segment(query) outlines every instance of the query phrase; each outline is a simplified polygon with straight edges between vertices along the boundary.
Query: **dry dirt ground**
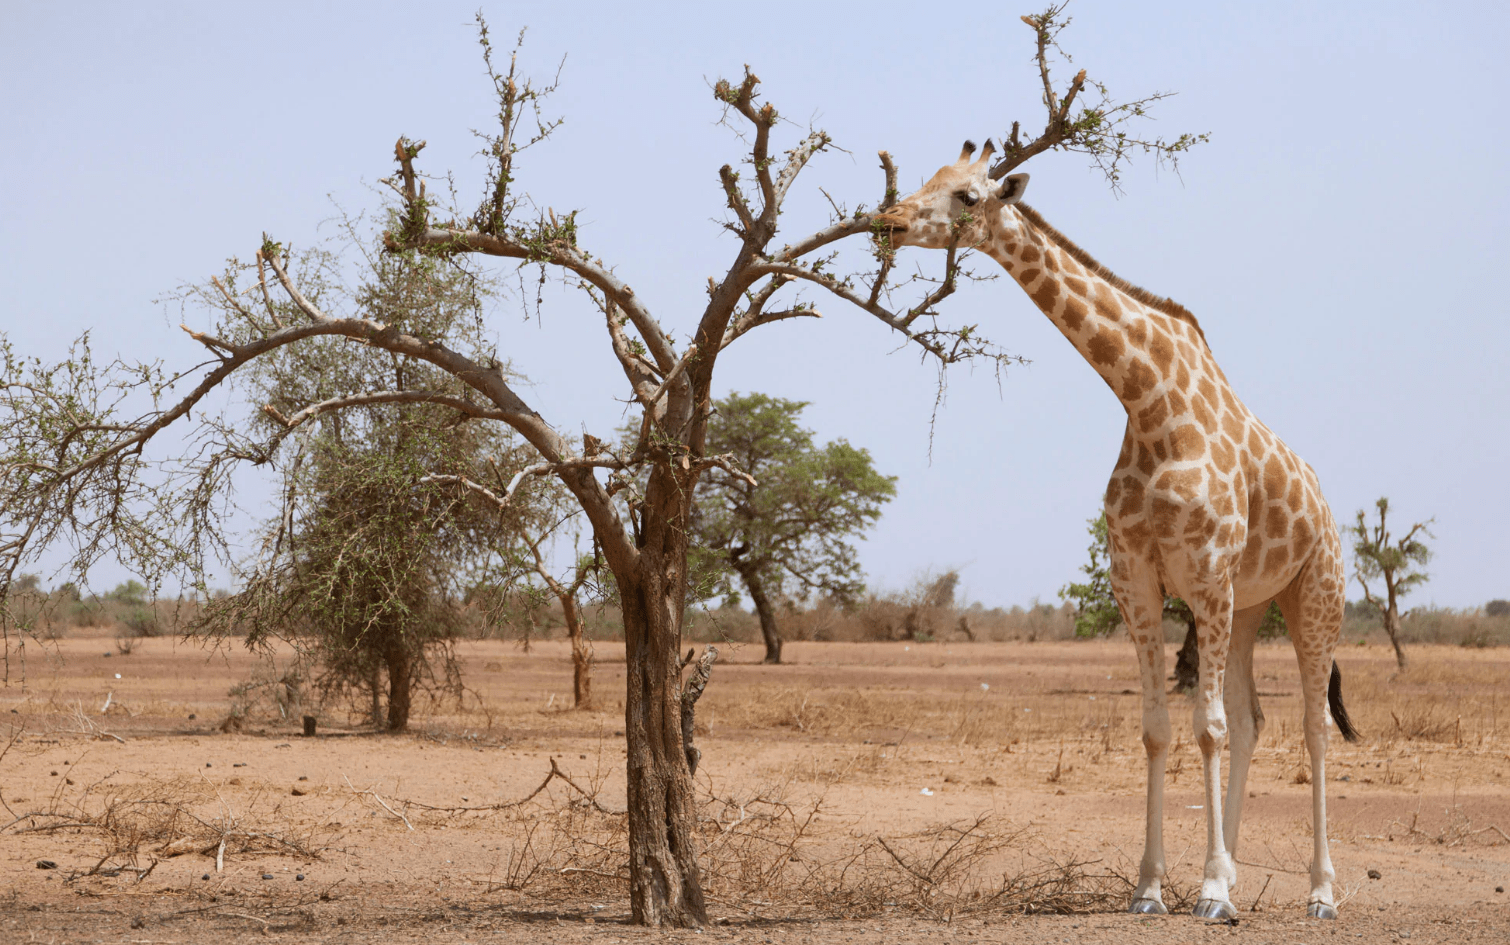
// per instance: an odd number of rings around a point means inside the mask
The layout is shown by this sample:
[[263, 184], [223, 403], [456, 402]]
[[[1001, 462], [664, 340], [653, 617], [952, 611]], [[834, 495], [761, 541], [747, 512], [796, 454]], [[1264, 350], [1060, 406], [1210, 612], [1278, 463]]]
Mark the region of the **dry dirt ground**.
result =
[[[1510, 694], [1510, 651], [1419, 647], [1402, 675], [1385, 649], [1347, 645], [1339, 652], [1346, 698], [1365, 740], [1351, 746], [1334, 737], [1328, 774], [1341, 918], [1332, 924], [1304, 919], [1310, 795], [1293, 656], [1286, 643], [1261, 646], [1256, 663], [1268, 723], [1252, 773], [1239, 850], [1238, 926], [1210, 925], [1184, 914], [1155, 918], [1120, 914], [1141, 848], [1144, 774], [1134, 656], [1126, 643], [790, 643], [785, 667], [759, 666], [759, 647], [726, 646], [698, 714], [711, 927], [660, 933], [628, 926], [622, 872], [622, 647], [598, 644], [597, 710], [571, 711], [568, 655], [561, 644], [468, 643], [461, 652], [469, 696], [422, 711], [408, 736], [373, 736], [327, 708], [317, 737], [299, 735], [300, 705], [279, 706], [269, 685], [238, 697], [247, 716], [241, 730], [223, 731], [234, 686], [275, 677], [277, 668], [244, 652], [154, 639], [122, 655], [110, 638], [67, 638], [46, 654], [29, 648], [26, 684], [0, 688], [0, 942], [221, 942], [246, 938], [308, 942], [999, 942], [1503, 942], [1510, 939], [1509, 739], [1497, 735], [1498, 696]], [[1178, 695], [1166, 821], [1172, 901], [1197, 885], [1204, 842], [1198, 754], [1190, 740], [1189, 701]]]

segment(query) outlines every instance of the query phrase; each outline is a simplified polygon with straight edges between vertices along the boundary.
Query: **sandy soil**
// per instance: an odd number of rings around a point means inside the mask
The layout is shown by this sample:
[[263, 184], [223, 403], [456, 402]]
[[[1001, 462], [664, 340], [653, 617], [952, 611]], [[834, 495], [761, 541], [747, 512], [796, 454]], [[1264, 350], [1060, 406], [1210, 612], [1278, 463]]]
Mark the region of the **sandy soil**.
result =
[[[563, 645], [468, 644], [461, 653], [470, 694], [463, 707], [434, 705], [405, 736], [375, 736], [326, 711], [319, 736], [305, 739], [269, 698], [258, 702], [242, 731], [222, 732], [233, 686], [269, 677], [269, 665], [244, 653], [151, 639], [122, 656], [109, 639], [68, 638], [49, 653], [29, 652], [28, 685], [0, 689], [0, 746], [20, 732], [0, 761], [0, 796], [11, 824], [0, 836], [0, 942], [205, 942], [250, 935], [301, 942], [738, 940], [755, 942], [1326, 941], [1502, 942], [1510, 938], [1510, 810], [1510, 745], [1497, 732], [1498, 697], [1510, 694], [1510, 652], [1421, 647], [1404, 675], [1383, 648], [1347, 646], [1340, 655], [1346, 697], [1366, 740], [1353, 746], [1334, 739], [1328, 774], [1341, 920], [1323, 924], [1303, 918], [1310, 845], [1309, 805], [1293, 657], [1286, 645], [1262, 646], [1256, 665], [1268, 726], [1251, 776], [1239, 860], [1239, 926], [1211, 926], [1187, 915], [1153, 918], [1122, 915], [1106, 904], [1075, 916], [884, 908], [869, 912], [715, 895], [712, 926], [701, 932], [654, 932], [627, 926], [624, 891], [612, 879], [570, 889], [544, 879], [509, 889], [528, 824], [556, 823], [581, 795], [559, 781], [511, 812], [424, 809], [481, 807], [526, 797], [549, 773], [552, 761], [607, 808], [622, 810], [622, 648], [598, 645], [597, 711], [570, 711], [570, 671]], [[1014, 863], [1085, 861], [1095, 869], [1134, 875], [1141, 850], [1144, 771], [1131, 649], [1119, 643], [789, 644], [785, 667], [760, 666], [758, 647], [726, 647], [700, 711], [701, 781], [710, 795], [732, 800], [776, 797], [797, 812], [819, 809], [806, 840], [817, 851], [844, 850], [875, 836], [913, 843], [935, 824], [969, 822], [982, 814], [1015, 844], [971, 869], [1000, 872]], [[1188, 702], [1175, 696], [1177, 743], [1167, 798], [1166, 839], [1174, 887], [1198, 881], [1204, 844], [1198, 757], [1190, 739]], [[126, 821], [155, 802], [257, 835], [250, 851], [200, 851], [157, 822]], [[26, 830], [53, 822], [30, 813], [102, 813], [116, 802], [115, 839], [137, 824], [135, 859], [108, 845], [104, 830]], [[551, 876], [560, 874], [548, 852], [535, 851]]]

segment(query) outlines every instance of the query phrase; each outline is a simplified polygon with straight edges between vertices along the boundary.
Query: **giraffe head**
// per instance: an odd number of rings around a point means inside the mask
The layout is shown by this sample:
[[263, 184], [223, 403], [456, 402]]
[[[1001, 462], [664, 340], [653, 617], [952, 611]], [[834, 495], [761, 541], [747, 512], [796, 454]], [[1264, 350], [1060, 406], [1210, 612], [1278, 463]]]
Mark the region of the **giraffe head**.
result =
[[994, 144], [988, 139], [978, 157], [973, 157], [977, 148], [973, 142], [966, 141], [956, 162], [942, 168], [921, 188], [874, 218], [880, 233], [889, 236], [891, 247], [914, 246], [926, 248], [944, 248], [949, 245], [955, 227], [959, 227], [960, 245], [976, 245], [983, 241], [1001, 224], [1001, 209], [1021, 200], [1029, 179], [1028, 174], [1013, 174], [1000, 181], [992, 180], [989, 173]]

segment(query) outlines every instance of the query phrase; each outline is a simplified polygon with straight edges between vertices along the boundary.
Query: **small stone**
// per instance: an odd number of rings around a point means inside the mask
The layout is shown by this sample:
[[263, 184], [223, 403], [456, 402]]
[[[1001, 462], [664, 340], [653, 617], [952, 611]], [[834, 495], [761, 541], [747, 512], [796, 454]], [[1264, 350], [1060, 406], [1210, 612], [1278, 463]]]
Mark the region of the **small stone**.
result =
[[1367, 870], [1367, 875], [1370, 880], [1378, 880], [1382, 879], [1382, 872], [1377, 869], [1372, 868]]
[[306, 796], [307, 792], [297, 787], [291, 788], [291, 795], [295, 797], [299, 797]]
[[271, 880], [275, 877], [270, 873], [265, 873], [261, 875], [263, 880]]
[[211, 874], [205, 873], [201, 876], [202, 881], [209, 881], [211, 878]]
[[300, 873], [301, 874], [296, 874], [295, 880], [298, 882], [304, 882], [305, 878], [304, 874]]
[[1495, 892], [1502, 894], [1504, 891], [1504, 886], [1495, 886]]
[[195, 713], [191, 713], [187, 716], [188, 720], [194, 720], [198, 717]]
[[107, 658], [111, 657], [113, 654], [108, 651], [103, 653], [103, 656]]
[[237, 768], [242, 767], [246, 767], [248, 763], [234, 763], [233, 766]]
[[307, 776], [300, 776], [297, 781], [307, 781], [309, 780]]
[[58, 868], [58, 864], [52, 860], [42, 859], [36, 862], [36, 868], [43, 870], [53, 870]]
[[207, 768], [208, 768], [212, 767], [212, 763], [208, 763], [208, 761], [205, 766]]

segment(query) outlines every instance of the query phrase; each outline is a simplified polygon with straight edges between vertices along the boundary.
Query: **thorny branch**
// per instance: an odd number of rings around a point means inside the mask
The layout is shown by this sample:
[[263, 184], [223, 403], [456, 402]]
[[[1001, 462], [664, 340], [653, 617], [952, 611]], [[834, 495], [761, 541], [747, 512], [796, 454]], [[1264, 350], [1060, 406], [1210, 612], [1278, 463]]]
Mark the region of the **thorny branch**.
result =
[[[1013, 122], [1011, 133], [1005, 136], [1002, 157], [991, 169], [990, 178], [998, 180], [1036, 155], [1050, 150], [1061, 149], [1087, 154], [1104, 175], [1114, 192], [1120, 192], [1120, 167], [1136, 153], [1151, 154], [1159, 165], [1167, 163], [1177, 171], [1179, 156], [1209, 139], [1209, 134], [1182, 134], [1174, 140], [1137, 137], [1125, 130], [1131, 121], [1148, 117], [1149, 107], [1175, 94], [1158, 91], [1140, 99], [1122, 103], [1114, 102], [1103, 84], [1087, 77], [1086, 69], [1079, 70], [1060, 97], [1050, 76], [1050, 56], [1057, 51], [1068, 63], [1072, 59], [1058, 45], [1059, 34], [1071, 24], [1071, 18], [1063, 15], [1069, 0], [1064, 0], [1035, 15], [1022, 15], [1021, 20], [1035, 32], [1036, 50], [1034, 58], [1042, 86], [1042, 101], [1048, 114], [1044, 131], [1026, 144], [1020, 138], [1021, 122]], [[1072, 107], [1088, 85], [1098, 93], [1099, 101], [1073, 114]]]

